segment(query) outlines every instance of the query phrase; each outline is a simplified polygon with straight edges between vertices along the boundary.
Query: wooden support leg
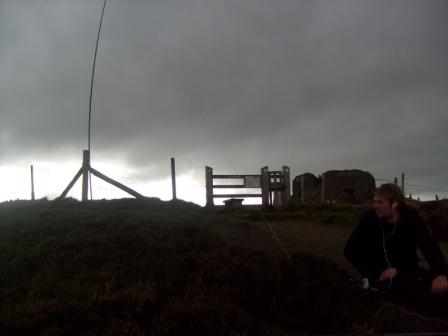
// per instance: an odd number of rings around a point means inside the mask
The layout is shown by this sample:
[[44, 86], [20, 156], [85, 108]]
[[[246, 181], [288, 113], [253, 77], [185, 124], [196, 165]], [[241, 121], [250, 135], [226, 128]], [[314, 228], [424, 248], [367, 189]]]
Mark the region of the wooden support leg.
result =
[[61, 199], [65, 198], [68, 193], [73, 186], [79, 178], [83, 173], [84, 168], [82, 166], [80, 169], [71, 181], [66, 188], [59, 197]]
[[91, 167], [90, 166], [89, 170], [92, 174], [105, 181], [124, 191], [133, 196], [140, 199], [146, 198], [145, 197], [137, 192], [126, 186], [110, 178]]

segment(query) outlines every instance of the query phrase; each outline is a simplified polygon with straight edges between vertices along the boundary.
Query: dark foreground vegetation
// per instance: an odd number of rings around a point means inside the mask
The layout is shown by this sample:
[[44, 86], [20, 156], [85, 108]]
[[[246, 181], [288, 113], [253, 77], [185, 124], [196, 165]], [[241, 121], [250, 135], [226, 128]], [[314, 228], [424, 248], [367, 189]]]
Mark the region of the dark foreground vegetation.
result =
[[[95, 201], [84, 204], [73, 200], [28, 202], [24, 201], [0, 203], [0, 335], [286, 335], [309, 334], [358, 334], [371, 335], [384, 332], [439, 331], [448, 329], [446, 324], [415, 318], [400, 310], [383, 304], [375, 295], [359, 289], [340, 266], [318, 257], [296, 252], [290, 260], [274, 257], [268, 252], [229, 245], [214, 229], [214, 223], [224, 221], [227, 226], [245, 225], [256, 217], [252, 212], [235, 215], [221, 211], [210, 211], [182, 201], [170, 202], [149, 199], [144, 201], [132, 200]], [[360, 209], [327, 209], [293, 209], [284, 213], [267, 213], [267, 217], [310, 219], [314, 216], [330, 225], [338, 225], [342, 221], [353, 222]]]

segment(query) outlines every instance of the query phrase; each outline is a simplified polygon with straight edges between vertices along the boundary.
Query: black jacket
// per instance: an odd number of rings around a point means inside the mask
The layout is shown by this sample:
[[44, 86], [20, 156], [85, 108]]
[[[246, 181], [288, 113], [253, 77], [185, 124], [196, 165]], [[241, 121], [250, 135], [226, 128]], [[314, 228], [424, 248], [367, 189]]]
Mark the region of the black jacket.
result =
[[400, 209], [400, 217], [397, 223], [388, 223], [379, 219], [373, 209], [364, 215], [348, 240], [344, 249], [344, 255], [353, 266], [363, 277], [367, 277], [372, 282], [377, 282], [381, 272], [390, 267], [387, 260], [393, 268], [397, 268], [399, 274], [417, 274], [418, 264], [417, 249], [419, 249], [430, 266], [432, 275], [448, 275], [448, 266], [441, 249], [431, 236], [425, 222], [413, 208]]

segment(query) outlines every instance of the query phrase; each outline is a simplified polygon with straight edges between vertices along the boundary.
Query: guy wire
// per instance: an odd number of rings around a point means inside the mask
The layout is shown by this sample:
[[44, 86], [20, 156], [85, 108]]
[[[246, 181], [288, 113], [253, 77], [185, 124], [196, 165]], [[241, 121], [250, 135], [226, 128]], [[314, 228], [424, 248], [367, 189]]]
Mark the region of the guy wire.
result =
[[[291, 256], [278, 236], [271, 224], [265, 216], [261, 208], [257, 210], [272, 233], [273, 240], [276, 241], [284, 253], [286, 257], [289, 262], [291, 260]], [[211, 136], [219, 149], [222, 151], [231, 167], [232, 168], [234, 173], [237, 174], [236, 168], [235, 167], [232, 161], [229, 156], [226, 152], [222, 145], [221, 146], [214, 135], [211, 131], [203, 115], [201, 114], [200, 114], [203, 123], [206, 127], [208, 132]]]
[[199, 112], [202, 122], [204, 125], [207, 131], [215, 143], [217, 147], [221, 150], [228, 162], [231, 168], [233, 169], [234, 173], [236, 173], [236, 169], [227, 153], [223, 147], [217, 140], [214, 134], [210, 129], [204, 116], [201, 112]]
[[[97, 37], [94, 55], [93, 65], [92, 70], [90, 90], [89, 107], [88, 130], [88, 149], [90, 154], [91, 148], [91, 131], [92, 109], [92, 105], [93, 89], [94, 79], [96, 64], [97, 53], [102, 25], [105, 9], [106, 4], [107, 0], [104, 0], [100, 20]], [[91, 174], [89, 170], [89, 177], [90, 193], [91, 199], [93, 198], [92, 191], [92, 190]]]
[[271, 224], [267, 219], [261, 209], [258, 210], [258, 211], [271, 231], [273, 235], [273, 236], [278, 243], [285, 255], [288, 260], [291, 260], [291, 257], [289, 253], [280, 239], [273, 228]]
[[423, 321], [428, 322], [433, 322], [441, 324], [448, 325], [448, 321], [436, 318], [432, 318], [426, 317], [414, 311], [409, 310], [399, 305], [388, 302], [386, 302], [379, 308], [375, 315], [375, 320], [379, 317], [380, 313], [384, 308], [388, 306], [399, 310], [406, 314], [406, 315], [416, 317]]

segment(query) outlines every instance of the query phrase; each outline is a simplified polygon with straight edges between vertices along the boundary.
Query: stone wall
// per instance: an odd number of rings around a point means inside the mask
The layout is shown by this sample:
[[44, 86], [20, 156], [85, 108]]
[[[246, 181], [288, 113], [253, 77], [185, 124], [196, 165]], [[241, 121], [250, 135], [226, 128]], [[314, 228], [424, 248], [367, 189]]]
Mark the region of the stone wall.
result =
[[332, 203], [359, 204], [370, 202], [373, 196], [375, 188], [375, 180], [371, 174], [367, 172], [359, 170], [333, 170], [323, 173], [323, 179], [321, 176], [317, 177], [309, 172], [295, 177], [293, 181], [293, 199], [301, 203], [302, 199], [302, 192], [301, 181], [303, 176], [304, 182], [304, 203], [316, 203], [321, 202], [322, 190], [322, 183], [324, 183], [324, 201]]
[[321, 184], [320, 177], [316, 177], [316, 176], [310, 173], [306, 173], [295, 177], [293, 181], [293, 198], [296, 200], [301, 201], [302, 197], [301, 180], [304, 179], [304, 202], [313, 202], [319, 199], [320, 189]]
[[326, 201], [341, 203], [358, 204], [369, 202], [372, 200], [375, 189], [375, 180], [370, 173], [359, 170], [332, 170], [324, 173], [325, 187], [325, 191], [324, 196]]

